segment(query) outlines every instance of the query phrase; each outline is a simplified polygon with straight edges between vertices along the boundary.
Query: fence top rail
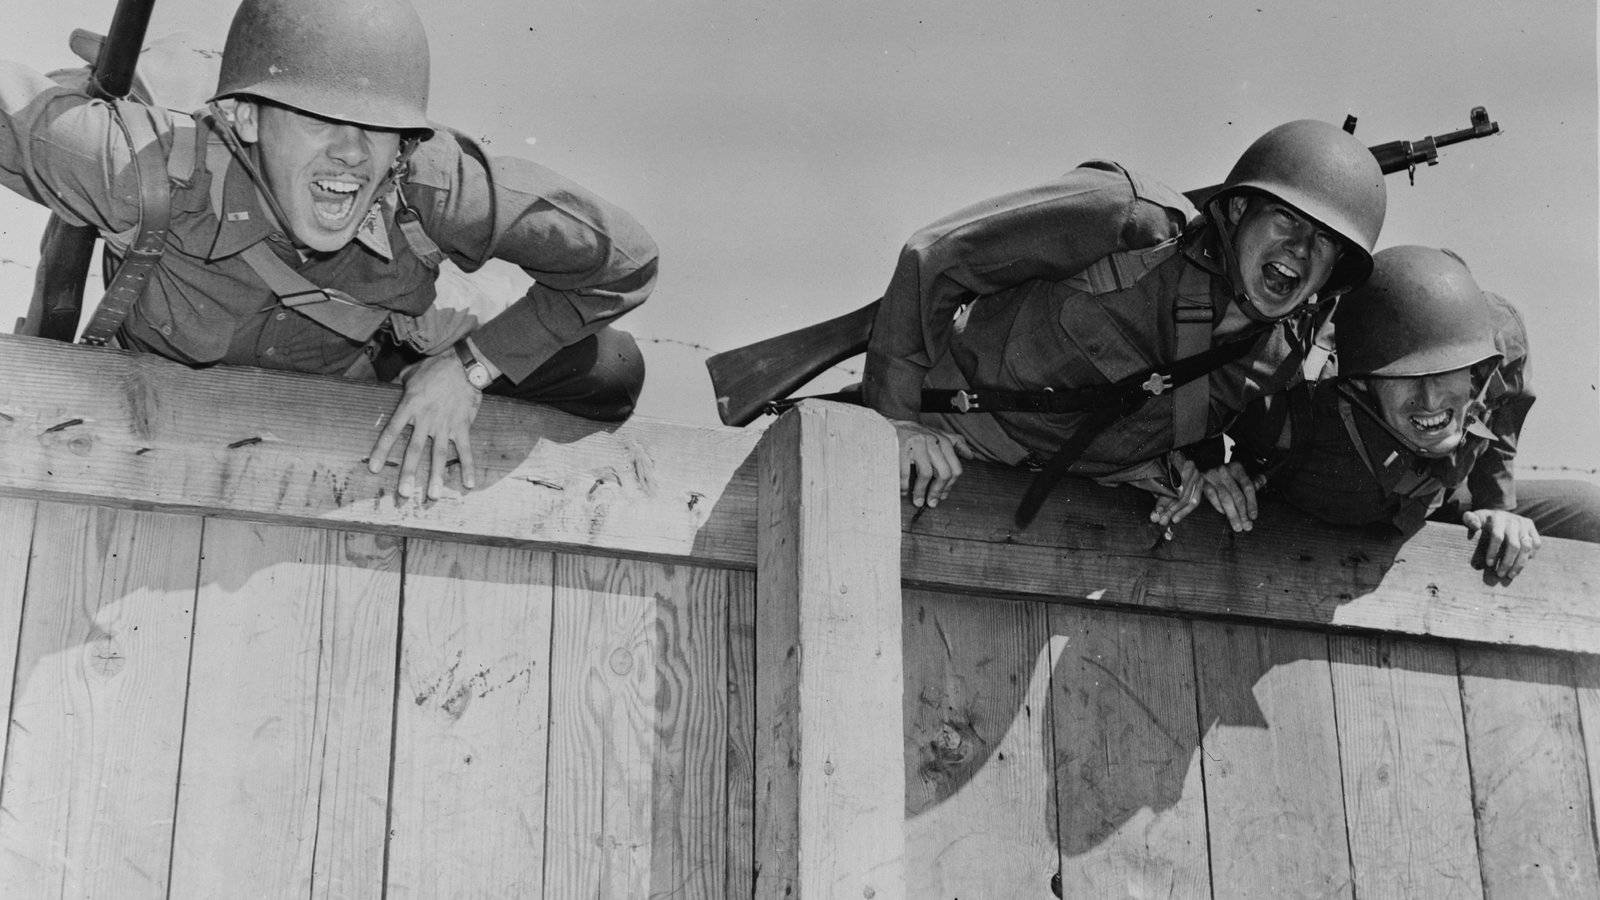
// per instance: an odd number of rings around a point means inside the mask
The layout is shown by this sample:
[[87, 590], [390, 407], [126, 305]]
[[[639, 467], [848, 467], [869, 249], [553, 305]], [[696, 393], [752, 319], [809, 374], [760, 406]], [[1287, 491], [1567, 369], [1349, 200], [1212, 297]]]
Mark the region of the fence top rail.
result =
[[[757, 433], [753, 430], [668, 423], [641, 418], [606, 426], [519, 401], [487, 397], [473, 429], [479, 487], [431, 502], [396, 497], [397, 467], [370, 475], [365, 460], [399, 393], [395, 386], [246, 368], [190, 369], [156, 357], [0, 334], [0, 495], [163, 510], [491, 544], [536, 546], [749, 570], [757, 567]], [[1144, 495], [1075, 481], [1056, 492], [1029, 530], [1017, 530], [1009, 518], [1027, 473], [973, 465], [948, 501], [929, 511], [901, 510], [903, 582], [938, 591], [1040, 598], [1054, 601], [1600, 653], [1600, 546], [1552, 539], [1513, 584], [1490, 584], [1470, 566], [1464, 529], [1432, 523], [1412, 537], [1324, 527], [1267, 503], [1253, 532], [1234, 536], [1220, 517], [1199, 511], [1168, 542], [1151, 528]], [[833, 464], [861, 464], [844, 453]]]

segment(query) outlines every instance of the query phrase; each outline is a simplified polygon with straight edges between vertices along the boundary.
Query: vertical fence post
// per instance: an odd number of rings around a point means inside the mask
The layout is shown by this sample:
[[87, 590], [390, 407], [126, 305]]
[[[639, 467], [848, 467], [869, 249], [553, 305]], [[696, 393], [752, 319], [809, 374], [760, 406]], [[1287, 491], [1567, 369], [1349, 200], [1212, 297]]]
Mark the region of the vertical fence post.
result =
[[897, 444], [892, 428], [874, 412], [854, 407], [808, 400], [783, 416], [764, 434], [759, 450], [760, 479], [757, 592], [756, 897], [900, 899], [905, 894], [902, 622]]

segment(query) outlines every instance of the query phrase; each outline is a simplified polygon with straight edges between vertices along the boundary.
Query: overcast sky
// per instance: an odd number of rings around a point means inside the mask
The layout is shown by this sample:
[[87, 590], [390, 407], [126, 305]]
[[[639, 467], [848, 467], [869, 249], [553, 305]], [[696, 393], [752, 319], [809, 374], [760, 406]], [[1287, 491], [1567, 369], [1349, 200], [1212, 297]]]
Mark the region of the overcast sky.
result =
[[[1540, 475], [1600, 467], [1600, 313], [1597, 309], [1596, 9], [1592, 0], [1526, 3], [1343, 0], [1339, 3], [1225, 2], [879, 2], [724, 0], [566, 4], [418, 0], [433, 42], [433, 118], [489, 140], [492, 151], [527, 156], [571, 176], [636, 214], [663, 247], [663, 275], [654, 299], [622, 322], [643, 341], [651, 371], [641, 415], [704, 425], [717, 421], [701, 348], [727, 349], [853, 309], [881, 294], [900, 244], [917, 227], [969, 202], [1053, 176], [1090, 157], [1109, 157], [1181, 189], [1217, 182], [1253, 137], [1290, 118], [1360, 119], [1357, 136], [1370, 144], [1463, 128], [1471, 106], [1485, 105], [1505, 134], [1444, 150], [1441, 165], [1390, 179], [1390, 210], [1379, 246], [1412, 243], [1451, 247], [1468, 259], [1480, 283], [1518, 303], [1529, 323], [1537, 394], [1519, 460]], [[65, 42], [71, 27], [106, 28], [113, 2], [9, 0], [0, 55], [46, 69], [73, 63]], [[0, 198], [0, 321], [6, 327], [25, 310], [43, 212], [7, 194]], [[232, 6], [222, 0], [159, 0], [151, 37], [187, 28], [220, 47]]]

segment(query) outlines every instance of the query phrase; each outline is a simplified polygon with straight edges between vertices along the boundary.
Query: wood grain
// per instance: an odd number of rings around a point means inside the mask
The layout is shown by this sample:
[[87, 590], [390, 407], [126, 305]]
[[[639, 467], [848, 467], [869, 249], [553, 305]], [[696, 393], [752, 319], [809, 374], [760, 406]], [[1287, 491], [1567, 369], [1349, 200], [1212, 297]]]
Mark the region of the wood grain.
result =
[[[32, 543], [36, 503], [30, 500], [0, 498], [0, 773], [3, 773], [5, 733], [10, 728], [14, 680]], [[4, 775], [0, 774], [0, 786]]]
[[1053, 656], [1043, 604], [953, 596], [907, 591], [904, 602], [906, 822], [906, 878], [909, 897], [1011, 898], [1048, 895], [1048, 885], [1058, 866], [1049, 705]]
[[766, 433], [760, 447], [760, 509], [757, 620], [757, 897], [845, 897], [905, 897], [901, 603], [896, 495], [897, 443], [889, 425], [869, 411], [807, 401], [780, 418]]
[[198, 371], [152, 356], [0, 334], [0, 459], [0, 491], [7, 495], [95, 501], [113, 505], [227, 514], [275, 522], [429, 537], [482, 539], [477, 542], [590, 547], [636, 556], [692, 558], [748, 570], [754, 563], [755, 486], [752, 453], [758, 434], [738, 428], [700, 428], [634, 419], [620, 426], [590, 422], [540, 406], [488, 396], [473, 426], [478, 489], [462, 494], [452, 475], [450, 496], [432, 503], [396, 498], [397, 467], [369, 475], [365, 459], [400, 395], [397, 386], [248, 368], [216, 367]]
[[184, 709], [189, 645], [201, 527], [199, 518], [42, 503], [38, 512], [6, 760], [0, 829], [0, 882], [9, 896], [165, 896]]
[[612, 559], [563, 555], [557, 559], [555, 620], [553, 628], [546, 885], [548, 896], [714, 896], [726, 893], [726, 669], [728, 575], [705, 570]]
[[755, 889], [755, 789], [756, 674], [755, 655], [756, 638], [755, 579], [752, 573], [743, 573], [733, 583], [728, 606], [727, 789], [728, 803], [727, 858], [727, 898], [751, 898]]
[[1600, 657], [1589, 655], [1580, 655], [1573, 658], [1578, 695], [1581, 729], [1584, 738], [1590, 794], [1591, 827], [1600, 835]]
[[543, 892], [545, 789], [549, 710], [550, 644], [553, 595], [551, 554], [531, 551], [416, 540], [407, 547], [389, 834], [388, 896], [395, 897], [540, 897]]
[[1570, 657], [1464, 646], [1459, 651], [1464, 707], [1484, 890], [1490, 897], [1600, 897], [1600, 874], [1597, 870], [1595, 828]]
[[1538, 561], [1510, 585], [1489, 585], [1469, 564], [1471, 547], [1461, 527], [1430, 523], [1410, 539], [1381, 530], [1344, 529], [1320, 524], [1281, 504], [1265, 502], [1253, 532], [1234, 535], [1219, 515], [1203, 509], [1186, 519], [1168, 542], [1148, 520], [1150, 496], [1133, 488], [1106, 488], [1083, 479], [1066, 478], [1029, 529], [1018, 529], [1010, 518], [1029, 477], [1027, 473], [973, 463], [947, 502], [919, 514], [903, 503], [904, 565], [908, 586], [1015, 594], [1047, 600], [1246, 619], [1586, 652], [1600, 646], [1600, 642], [1600, 545], [1547, 538]]
[[1330, 649], [1350, 846], [1357, 896], [1474, 898], [1483, 896], [1476, 842], [1472, 795], [1455, 653], [1449, 646], [1412, 641], [1347, 636], [1331, 638]]
[[172, 887], [178, 896], [230, 896], [247, 884], [253, 896], [377, 896], [381, 891], [397, 648], [401, 553], [397, 538], [215, 520], [208, 522], [197, 609], [188, 717], [179, 790]]
[[1205, 798], [1201, 778], [1193, 648], [1189, 625], [1177, 619], [1070, 607], [1051, 608], [1051, 638], [1064, 643], [1052, 686], [1051, 701], [1055, 735], [1055, 778], [1061, 822], [1062, 897], [1131, 896], [1206, 896], [1210, 890]]
[[1195, 622], [1193, 626], [1213, 882], [1228, 897], [1353, 896], [1326, 636], [1299, 631]]

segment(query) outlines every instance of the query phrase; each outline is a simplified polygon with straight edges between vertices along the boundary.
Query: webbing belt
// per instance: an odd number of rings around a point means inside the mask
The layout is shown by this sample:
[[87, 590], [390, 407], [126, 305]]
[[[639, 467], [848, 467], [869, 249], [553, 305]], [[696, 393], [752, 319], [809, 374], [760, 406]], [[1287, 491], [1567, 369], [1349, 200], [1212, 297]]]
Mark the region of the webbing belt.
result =
[[[1256, 341], [1260, 332], [1252, 332], [1240, 338], [1198, 354], [1186, 357], [1166, 366], [1156, 367], [1133, 375], [1107, 386], [1102, 400], [1093, 407], [1095, 413], [1082, 423], [1036, 475], [1024, 495], [1015, 514], [1016, 525], [1026, 527], [1037, 514], [1044, 501], [1070, 467], [1096, 438], [1115, 422], [1137, 412], [1150, 399], [1169, 389], [1182, 386], [1244, 356]], [[1047, 394], [1051, 392], [1015, 392]]]

